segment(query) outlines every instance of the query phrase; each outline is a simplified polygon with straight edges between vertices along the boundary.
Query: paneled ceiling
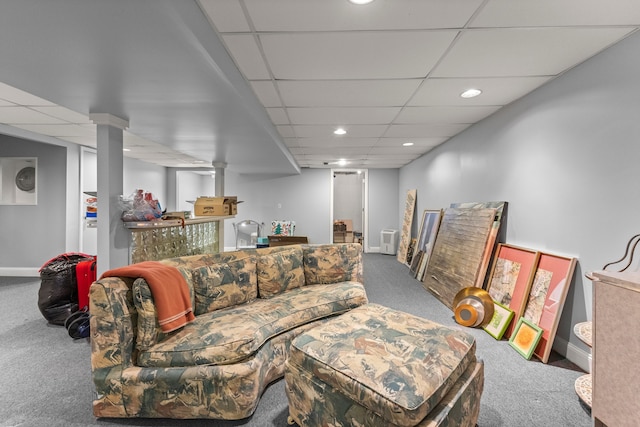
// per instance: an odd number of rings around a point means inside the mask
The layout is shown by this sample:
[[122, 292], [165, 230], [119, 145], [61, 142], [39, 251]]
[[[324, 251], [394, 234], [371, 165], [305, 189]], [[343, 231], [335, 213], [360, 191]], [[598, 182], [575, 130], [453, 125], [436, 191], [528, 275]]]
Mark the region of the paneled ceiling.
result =
[[[95, 147], [95, 126], [88, 120], [89, 113], [109, 113], [130, 121], [125, 137], [126, 155], [166, 166], [195, 167], [221, 160], [240, 173], [283, 174], [297, 173], [300, 167], [335, 167], [372, 168], [398, 168], [636, 31], [640, 25], [640, 1], [628, 0], [377, 0], [367, 5], [354, 5], [345, 0], [68, 0], [2, 0], [0, 16], [0, 124]], [[461, 98], [460, 94], [471, 87], [483, 91], [477, 98]], [[341, 136], [333, 133], [339, 127], [347, 132]]]

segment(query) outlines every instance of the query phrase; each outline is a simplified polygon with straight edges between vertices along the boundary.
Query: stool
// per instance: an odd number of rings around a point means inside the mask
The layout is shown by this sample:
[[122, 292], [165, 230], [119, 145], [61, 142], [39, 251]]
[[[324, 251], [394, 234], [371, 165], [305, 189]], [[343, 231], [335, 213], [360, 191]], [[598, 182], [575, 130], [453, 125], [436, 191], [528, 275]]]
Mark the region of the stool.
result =
[[285, 387], [289, 404], [289, 421], [304, 427], [324, 425], [393, 426], [464, 426], [474, 427], [477, 421], [484, 382], [484, 364], [475, 358], [475, 338], [462, 330], [446, 327], [422, 318], [375, 304], [368, 304], [354, 309], [298, 336], [291, 344], [289, 358], [285, 368]]

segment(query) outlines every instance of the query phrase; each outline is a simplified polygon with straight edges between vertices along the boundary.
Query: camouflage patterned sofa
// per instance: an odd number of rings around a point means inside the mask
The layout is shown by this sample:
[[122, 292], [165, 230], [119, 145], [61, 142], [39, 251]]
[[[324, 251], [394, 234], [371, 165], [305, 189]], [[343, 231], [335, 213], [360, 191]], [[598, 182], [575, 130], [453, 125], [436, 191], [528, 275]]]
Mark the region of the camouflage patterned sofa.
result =
[[167, 335], [159, 328], [156, 311], [149, 287], [145, 280], [116, 277], [103, 278], [92, 284], [90, 292], [92, 375], [96, 390], [93, 411], [97, 417], [120, 417], [242, 419], [253, 414], [266, 385], [283, 376], [290, 343], [296, 336], [336, 316], [368, 302], [363, 283], [362, 250], [359, 244], [285, 246], [173, 258], [162, 262], [178, 269], [187, 280], [196, 320]]

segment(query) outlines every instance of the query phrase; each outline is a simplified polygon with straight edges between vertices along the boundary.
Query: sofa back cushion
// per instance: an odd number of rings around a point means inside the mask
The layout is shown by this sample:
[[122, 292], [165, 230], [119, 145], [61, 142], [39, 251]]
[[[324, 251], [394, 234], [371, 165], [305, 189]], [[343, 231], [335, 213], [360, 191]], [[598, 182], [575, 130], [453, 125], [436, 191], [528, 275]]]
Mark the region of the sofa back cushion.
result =
[[194, 312], [196, 316], [224, 308], [248, 302], [257, 298], [257, 278], [256, 274], [257, 258], [254, 254], [241, 258], [196, 268], [192, 272], [192, 277], [195, 296], [195, 303]]
[[363, 283], [362, 246], [357, 243], [339, 244], [303, 245], [303, 254], [305, 281], [307, 285], [316, 284], [327, 284], [348, 281], [352, 281]]
[[258, 291], [260, 298], [270, 298], [291, 289], [299, 288], [305, 284], [304, 270], [303, 265], [303, 251], [301, 245], [296, 245], [280, 250], [258, 256], [257, 269]]
[[[157, 312], [149, 285], [144, 278], [139, 278], [134, 281], [132, 286], [133, 302], [138, 314], [136, 337], [136, 346], [140, 349], [147, 349], [159, 342], [165, 339], [167, 335], [163, 332], [159, 324]], [[183, 267], [176, 267], [185, 279], [189, 288], [192, 307], [195, 305], [195, 298], [191, 271]]]

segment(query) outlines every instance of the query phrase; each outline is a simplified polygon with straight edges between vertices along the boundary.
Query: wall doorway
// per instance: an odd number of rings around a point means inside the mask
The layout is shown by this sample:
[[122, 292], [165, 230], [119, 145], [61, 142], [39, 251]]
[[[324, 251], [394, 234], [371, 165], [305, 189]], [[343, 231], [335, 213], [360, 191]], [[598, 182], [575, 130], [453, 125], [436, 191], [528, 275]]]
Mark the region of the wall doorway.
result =
[[341, 169], [332, 171], [332, 221], [331, 228], [332, 242], [336, 243], [345, 242], [360, 242], [366, 249], [368, 238], [367, 231], [368, 217], [367, 211], [368, 187], [368, 169]]

